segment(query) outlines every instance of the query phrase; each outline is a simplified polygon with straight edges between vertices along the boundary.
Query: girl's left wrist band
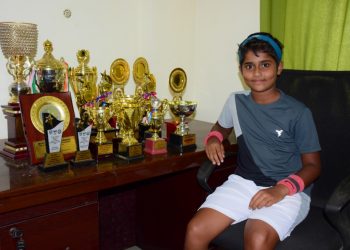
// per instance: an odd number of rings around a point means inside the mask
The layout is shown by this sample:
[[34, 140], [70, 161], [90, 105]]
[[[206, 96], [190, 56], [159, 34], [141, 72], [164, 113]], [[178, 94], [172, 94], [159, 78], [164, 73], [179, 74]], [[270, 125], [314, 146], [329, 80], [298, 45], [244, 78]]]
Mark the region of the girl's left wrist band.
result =
[[204, 145], [206, 145], [209, 139], [209, 138], [214, 137], [216, 137], [221, 143], [223, 140], [223, 135], [218, 131], [211, 131], [211, 133], [210, 131], [206, 137], [205, 137], [204, 141]]

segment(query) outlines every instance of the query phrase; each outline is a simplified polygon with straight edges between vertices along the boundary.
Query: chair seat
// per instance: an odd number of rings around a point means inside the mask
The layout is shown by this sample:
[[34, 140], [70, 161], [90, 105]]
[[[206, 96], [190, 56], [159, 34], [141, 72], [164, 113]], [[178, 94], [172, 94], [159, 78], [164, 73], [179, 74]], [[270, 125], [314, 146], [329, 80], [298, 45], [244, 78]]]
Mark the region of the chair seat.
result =
[[[311, 207], [310, 211], [306, 219], [299, 225], [295, 229], [290, 236], [285, 239], [284, 241], [280, 242], [276, 249], [279, 250], [336, 250], [341, 249], [342, 244], [339, 236], [335, 230], [327, 222], [322, 209], [317, 207]], [[213, 240], [214, 245], [218, 246], [218, 249], [237, 250], [243, 249], [243, 236], [245, 221], [229, 227], [221, 234]]]

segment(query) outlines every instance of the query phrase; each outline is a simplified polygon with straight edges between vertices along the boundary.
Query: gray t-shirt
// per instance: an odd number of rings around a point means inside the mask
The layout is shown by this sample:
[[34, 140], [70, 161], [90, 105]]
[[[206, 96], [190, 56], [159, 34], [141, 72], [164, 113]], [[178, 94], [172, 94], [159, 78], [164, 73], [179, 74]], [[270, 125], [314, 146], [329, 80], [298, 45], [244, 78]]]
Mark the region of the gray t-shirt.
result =
[[244, 91], [231, 94], [225, 104], [218, 121], [221, 126], [225, 128], [234, 128], [239, 147], [236, 174], [253, 181], [258, 185], [263, 186], [273, 186], [278, 181], [300, 170], [302, 166], [301, 155], [303, 153], [317, 152], [321, 150], [316, 129], [311, 112], [306, 106], [292, 97], [287, 95], [280, 91], [281, 94], [279, 99], [273, 103], [264, 105], [258, 104], [251, 98], [250, 91]]

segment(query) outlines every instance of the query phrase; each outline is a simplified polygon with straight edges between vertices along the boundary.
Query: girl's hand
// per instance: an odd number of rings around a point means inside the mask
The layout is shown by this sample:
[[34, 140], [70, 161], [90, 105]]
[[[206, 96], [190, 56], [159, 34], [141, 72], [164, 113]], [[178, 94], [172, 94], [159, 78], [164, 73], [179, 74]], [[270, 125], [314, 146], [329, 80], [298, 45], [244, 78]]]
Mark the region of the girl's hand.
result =
[[278, 184], [276, 186], [264, 189], [259, 191], [254, 195], [249, 204], [249, 208], [252, 209], [259, 209], [263, 207], [269, 207], [283, 199], [288, 193], [289, 191], [287, 187]]
[[210, 138], [209, 138], [206, 145], [205, 149], [208, 159], [215, 165], [220, 165], [224, 160], [224, 148], [221, 142], [214, 136]]

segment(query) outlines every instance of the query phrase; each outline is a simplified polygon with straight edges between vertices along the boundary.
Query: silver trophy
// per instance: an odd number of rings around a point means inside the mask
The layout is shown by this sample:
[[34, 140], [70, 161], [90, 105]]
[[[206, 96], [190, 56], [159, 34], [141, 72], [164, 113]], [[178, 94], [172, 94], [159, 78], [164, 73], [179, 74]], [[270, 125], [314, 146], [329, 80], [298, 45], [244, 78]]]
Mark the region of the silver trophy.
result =
[[10, 84], [9, 90], [10, 98], [9, 103], [19, 103], [18, 95], [22, 94], [26, 94], [30, 92], [30, 88], [25, 81], [31, 70], [37, 50], [38, 31], [36, 24], [28, 23], [4, 22], [0, 22], [0, 44], [3, 54], [7, 60], [7, 65], [6, 65], [8, 72], [12, 75], [14, 82]]

